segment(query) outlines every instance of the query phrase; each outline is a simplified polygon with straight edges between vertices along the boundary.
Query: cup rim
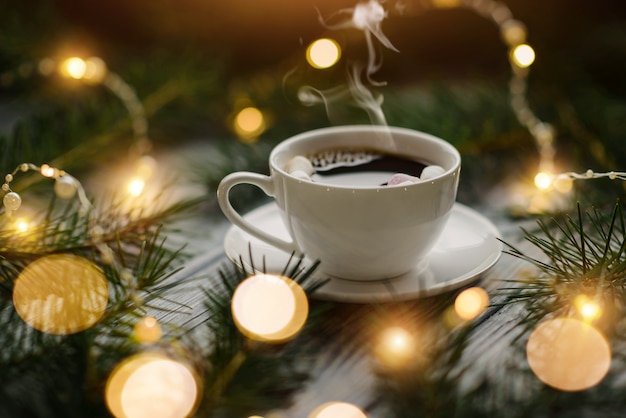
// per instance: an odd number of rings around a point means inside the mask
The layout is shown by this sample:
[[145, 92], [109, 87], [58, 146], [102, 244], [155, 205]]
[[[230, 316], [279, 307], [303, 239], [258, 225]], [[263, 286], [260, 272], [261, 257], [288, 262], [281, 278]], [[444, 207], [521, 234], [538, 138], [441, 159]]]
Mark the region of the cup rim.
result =
[[457, 148], [449, 142], [437, 136], [421, 131], [414, 129], [396, 126], [356, 124], [357, 125], [340, 125], [313, 129], [296, 134], [287, 138], [275, 146], [272, 150], [269, 157], [269, 162], [272, 169], [278, 171], [287, 178], [301, 182], [317, 186], [330, 187], [337, 189], [356, 189], [393, 190], [398, 188], [394, 186], [381, 188], [369, 186], [345, 185], [331, 185], [307, 181], [293, 176], [275, 163], [276, 156], [287, 146], [291, 143], [314, 136], [324, 136], [328, 134], [334, 134], [348, 132], [370, 131], [381, 132], [389, 131], [393, 134], [395, 133], [411, 135], [419, 134], [421, 138], [438, 144], [449, 150], [454, 157], [454, 162], [452, 166], [443, 173], [426, 181], [402, 186], [405, 187], [411, 187], [420, 186], [426, 184], [432, 184], [459, 171], [461, 164], [461, 156]]

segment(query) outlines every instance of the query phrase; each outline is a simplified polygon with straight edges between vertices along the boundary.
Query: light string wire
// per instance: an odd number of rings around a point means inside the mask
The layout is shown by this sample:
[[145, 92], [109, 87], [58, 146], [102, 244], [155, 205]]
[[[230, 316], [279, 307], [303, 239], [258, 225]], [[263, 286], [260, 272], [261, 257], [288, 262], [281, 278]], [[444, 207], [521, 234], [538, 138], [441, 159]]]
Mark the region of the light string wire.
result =
[[55, 180], [54, 191], [58, 197], [66, 200], [76, 197], [79, 207], [79, 213], [87, 217], [89, 236], [93, 245], [99, 252], [103, 263], [110, 266], [116, 270], [122, 279], [131, 282], [133, 277], [131, 272], [127, 269], [122, 267], [115, 257], [112, 248], [103, 240], [104, 230], [97, 220], [96, 213], [80, 181], [63, 170], [58, 169], [45, 164], [40, 166], [30, 163], [21, 163], [11, 173], [6, 175], [0, 190], [5, 192], [3, 203], [7, 217], [12, 218], [15, 212], [21, 207], [22, 201], [21, 196], [10, 188], [10, 184], [18, 173], [37, 172], [43, 177]]
[[[52, 58], [45, 58], [39, 61], [36, 66], [31, 63], [23, 63], [14, 71], [7, 71], [0, 74], [0, 85], [7, 87], [19, 77], [27, 78], [35, 74], [35, 68], [41, 76], [52, 76], [55, 72], [64, 77], [78, 80], [90, 85], [101, 84], [117, 97], [122, 103], [130, 116], [134, 142], [130, 150], [140, 157], [138, 169], [141, 170], [152, 159], [146, 154], [152, 149], [148, 134], [148, 124], [143, 105], [133, 88], [117, 74], [109, 70], [103, 60], [97, 57], [86, 58], [70, 57], [57, 64]], [[57, 196], [64, 199], [77, 198], [80, 213], [87, 217], [89, 235], [93, 245], [99, 252], [103, 263], [109, 265], [116, 270], [122, 279], [131, 282], [133, 274], [127, 269], [122, 267], [115, 257], [112, 248], [103, 241], [104, 230], [97, 220], [94, 209], [80, 181], [63, 170], [44, 164], [38, 166], [32, 163], [21, 163], [10, 173], [5, 175], [4, 182], [0, 189], [4, 192], [3, 205], [7, 216], [11, 219], [22, 203], [22, 197], [10, 187], [17, 173], [38, 172], [41, 176], [55, 180], [54, 191]]]
[[534, 179], [535, 186], [541, 190], [553, 189], [559, 192], [566, 193], [571, 189], [573, 180], [582, 180], [604, 178], [626, 180], [624, 173], [614, 171], [597, 173], [589, 169], [585, 173], [565, 172], [555, 174], [554, 158], [556, 153], [555, 142], [556, 131], [553, 125], [540, 119], [531, 108], [527, 100], [528, 80], [531, 66], [535, 59], [535, 52], [527, 42], [527, 29], [525, 24], [515, 18], [508, 6], [501, 2], [493, 0], [428, 0], [422, 3], [427, 7], [432, 7], [439, 9], [445, 9], [459, 7], [464, 7], [493, 22], [498, 26], [501, 38], [508, 48], [508, 58], [511, 68], [511, 76], [509, 80], [509, 95], [510, 105], [519, 123], [527, 129], [533, 138], [539, 155], [538, 171]]
[[14, 83], [17, 78], [28, 78], [37, 73], [42, 76], [47, 77], [57, 74], [65, 78], [81, 81], [88, 85], [102, 85], [120, 100], [128, 113], [131, 120], [131, 127], [134, 141], [132, 151], [142, 156], [151, 151], [152, 146], [148, 134], [148, 123], [142, 101], [138, 97], [135, 89], [118, 74], [110, 70], [104, 61], [98, 57], [81, 58], [77, 57], [69, 57], [58, 63], [52, 58], [47, 57], [40, 60], [35, 64], [28, 62], [20, 64], [16, 69], [0, 73], [0, 87], [7, 87]]

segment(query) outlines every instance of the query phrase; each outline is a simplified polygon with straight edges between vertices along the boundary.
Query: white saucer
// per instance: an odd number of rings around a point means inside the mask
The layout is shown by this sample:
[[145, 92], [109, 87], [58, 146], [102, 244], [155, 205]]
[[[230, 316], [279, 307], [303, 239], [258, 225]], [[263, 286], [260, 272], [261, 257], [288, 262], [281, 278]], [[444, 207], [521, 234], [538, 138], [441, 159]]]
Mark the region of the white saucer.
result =
[[[393, 278], [373, 281], [356, 281], [330, 277], [317, 269], [313, 276], [320, 279], [331, 279], [310, 296], [317, 299], [354, 303], [368, 303], [406, 300], [438, 294], [458, 288], [471, 283], [495, 264], [501, 255], [502, 244], [498, 239], [500, 235], [496, 227], [486, 218], [469, 207], [456, 203], [453, 208], [451, 216], [441, 237], [428, 257], [428, 267], [424, 270], [411, 272]], [[243, 259], [249, 269], [251, 252], [253, 265], [258, 268], [264, 265], [267, 273], [281, 273], [290, 258], [289, 254], [251, 236], [236, 226], [231, 226], [227, 232], [224, 243], [225, 252], [228, 258], [238, 263]], [[286, 240], [291, 240], [281, 219], [276, 204], [272, 202], [250, 212], [243, 217], [258, 227]]]

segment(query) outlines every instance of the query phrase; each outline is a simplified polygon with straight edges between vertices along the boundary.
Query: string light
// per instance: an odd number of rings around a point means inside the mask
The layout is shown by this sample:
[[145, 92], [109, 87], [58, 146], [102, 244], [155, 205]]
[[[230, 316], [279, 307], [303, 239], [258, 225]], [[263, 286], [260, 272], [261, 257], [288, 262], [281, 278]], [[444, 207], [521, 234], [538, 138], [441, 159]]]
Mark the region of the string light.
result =
[[135, 325], [133, 329], [133, 336], [139, 343], [144, 344], [152, 344], [157, 342], [161, 339], [162, 335], [162, 330], [160, 325], [156, 318], [152, 316], [148, 316], [139, 320]]
[[537, 188], [541, 190], [547, 190], [552, 184], [553, 177], [551, 174], [544, 172], [540, 172], [538, 173], [537, 173], [534, 179], [534, 183]]
[[137, 96], [133, 88], [127, 83], [117, 74], [108, 69], [105, 62], [100, 57], [91, 57], [84, 59], [77, 57], [70, 57], [63, 61], [59, 66], [59, 73], [63, 76], [82, 81], [91, 84], [101, 84], [110, 90], [113, 94], [119, 98], [127, 110], [132, 120], [132, 128], [134, 135], [136, 151], [141, 155], [145, 154], [150, 150], [151, 146], [147, 133], [148, 126], [143, 105]]
[[511, 53], [511, 60], [513, 63], [521, 68], [526, 68], [530, 66], [534, 62], [535, 58], [535, 53], [533, 49], [530, 45], [526, 44], [521, 44], [514, 47]]
[[338, 43], [334, 39], [328, 38], [322, 38], [316, 40], [309, 45], [306, 52], [306, 56], [307, 60], [312, 67], [318, 69], [323, 69], [332, 67], [338, 62], [341, 56], [341, 49]]
[[396, 367], [404, 365], [415, 353], [415, 340], [411, 333], [399, 326], [393, 326], [385, 329], [381, 334], [376, 352], [376, 356], [387, 366]]
[[20, 219], [16, 221], [16, 228], [19, 232], [24, 233], [28, 231], [29, 227], [29, 223], [24, 219]]
[[592, 321], [600, 316], [601, 316], [602, 312], [600, 306], [597, 302], [585, 295], [578, 295], [574, 300], [574, 305], [584, 320], [588, 321]]
[[108, 283], [102, 270], [90, 261], [72, 254], [56, 254], [42, 257], [32, 262], [20, 272], [13, 290], [13, 303], [16, 311], [25, 323], [44, 333], [60, 335], [73, 334], [87, 329], [94, 325], [103, 315], [108, 301]]
[[76, 57], [68, 58], [61, 63], [59, 69], [60, 74], [64, 75], [64, 76], [79, 80], [85, 75], [86, 69], [86, 65], [84, 60], [80, 58]]
[[318, 407], [310, 414], [308, 418], [367, 418], [367, 415], [359, 408], [351, 403], [343, 402], [329, 402], [323, 404]]
[[456, 297], [454, 305], [455, 311], [459, 318], [463, 320], [472, 320], [482, 313], [487, 308], [489, 301], [489, 297], [486, 291], [479, 287], [472, 287], [463, 291]]
[[63, 170], [44, 164], [40, 166], [30, 163], [21, 163], [13, 171], [5, 176], [5, 181], [0, 188], [5, 194], [3, 197], [3, 204], [6, 216], [13, 217], [15, 212], [21, 207], [22, 199], [20, 195], [11, 189], [11, 182], [15, 181], [15, 176], [19, 173], [26, 173], [30, 171], [38, 173], [44, 177], [49, 178], [55, 181], [54, 192], [59, 198], [66, 199], [76, 198], [81, 212], [89, 216], [89, 232], [93, 245], [99, 252], [103, 263], [111, 265], [115, 269], [120, 272], [124, 271], [117, 261], [112, 250], [103, 240], [103, 231], [96, 221], [94, 214], [93, 207], [87, 196], [82, 184], [75, 178]]
[[274, 343], [284, 342], [294, 337], [301, 329], [306, 321], [308, 314], [308, 301], [304, 290], [294, 281], [286, 277], [267, 274], [258, 274], [248, 278], [239, 284], [232, 297], [231, 308], [233, 318], [238, 329], [249, 338], [259, 341]]
[[235, 117], [233, 124], [234, 129], [239, 138], [245, 142], [253, 142], [266, 130], [266, 121], [263, 112], [257, 108], [252, 106], [248, 106], [240, 110]]
[[[50, 58], [43, 58], [35, 65], [26, 63], [19, 66], [17, 73], [24, 77], [31, 75], [36, 67], [40, 75], [50, 76], [56, 72], [62, 77], [80, 81], [87, 84], [99, 84], [105, 87], [119, 99], [126, 109], [131, 119], [131, 128], [133, 132], [134, 139], [131, 151], [139, 159], [143, 158], [151, 151], [152, 145], [148, 137], [148, 124], [145, 114], [145, 110], [134, 89], [117, 74], [109, 70], [103, 59], [94, 56], [86, 58], [72, 56], [62, 60], [58, 63]], [[0, 73], [0, 81], [7, 80], [1, 84], [8, 84], [16, 77], [10, 72]], [[42, 176], [57, 178], [56, 173], [52, 172], [48, 166], [42, 165]], [[138, 188], [136, 184], [131, 194], [137, 193]], [[141, 177], [145, 183], [148, 177]], [[64, 182], [67, 178], [61, 180], [60, 184]]]
[[541, 323], [534, 329], [529, 338], [526, 347], [527, 360], [531, 369], [538, 378], [546, 384], [562, 391], [580, 391], [588, 389], [599, 383], [609, 371], [611, 360], [611, 352], [609, 344], [602, 334], [588, 323], [571, 318], [557, 318], [547, 320]]
[[129, 194], [136, 197], [141, 195], [143, 191], [145, 186], [145, 182], [144, 180], [140, 178], [134, 177], [129, 182], [128, 186], [128, 190]]
[[[553, 162], [555, 153], [554, 142], [555, 135], [554, 128], [549, 124], [540, 120], [531, 109], [526, 98], [527, 83], [530, 67], [535, 61], [536, 55], [531, 45], [527, 43], [527, 30], [524, 24], [514, 18], [510, 9], [501, 2], [493, 0], [463, 0], [458, 2], [458, 6], [469, 8], [481, 16], [492, 21], [498, 26], [502, 40], [509, 47], [509, 54], [508, 59], [511, 66], [511, 77], [509, 83], [509, 90], [511, 107], [519, 122], [526, 127], [533, 138], [539, 155], [539, 162], [538, 177], [535, 177], [535, 186], [541, 190], [545, 190], [550, 187], [551, 181], [547, 181], [547, 176], [553, 177]], [[431, 0], [434, 7], [448, 8], [450, 3], [456, 3], [443, 0]]]
[[185, 364], [156, 353], [140, 353], [128, 358], [117, 366], [111, 374], [107, 382], [105, 392], [106, 404], [113, 416], [120, 418], [151, 418], [155, 417], [182, 418], [191, 416], [199, 403], [199, 384], [195, 373]]

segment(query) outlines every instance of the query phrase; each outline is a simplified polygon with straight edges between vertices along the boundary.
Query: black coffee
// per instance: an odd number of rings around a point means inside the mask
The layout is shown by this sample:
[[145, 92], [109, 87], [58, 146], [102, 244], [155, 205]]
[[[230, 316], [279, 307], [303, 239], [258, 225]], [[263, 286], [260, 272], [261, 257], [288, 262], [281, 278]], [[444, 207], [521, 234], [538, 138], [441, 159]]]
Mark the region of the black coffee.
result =
[[379, 151], [364, 149], [329, 149], [307, 156], [315, 171], [311, 177], [316, 182], [336, 185], [357, 186], [375, 186], [386, 185], [394, 174], [401, 173], [412, 176], [419, 177], [423, 169], [428, 165], [410, 157], [397, 154], [385, 153]]

